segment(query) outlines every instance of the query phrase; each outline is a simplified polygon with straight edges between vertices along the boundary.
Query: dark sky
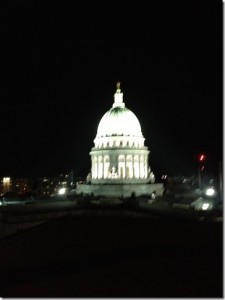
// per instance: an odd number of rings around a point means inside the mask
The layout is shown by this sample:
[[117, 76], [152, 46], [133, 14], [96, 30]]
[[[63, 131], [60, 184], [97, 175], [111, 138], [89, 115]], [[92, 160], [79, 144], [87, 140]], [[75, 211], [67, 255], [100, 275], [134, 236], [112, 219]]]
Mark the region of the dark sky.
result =
[[86, 176], [91, 167], [90, 152], [100, 119], [112, 106], [117, 81], [121, 81], [121, 86], [126, 106], [135, 113], [140, 122], [143, 134], [150, 151], [149, 162], [154, 174], [191, 175], [197, 172], [197, 155], [202, 152], [207, 155], [205, 171], [218, 173], [218, 162], [222, 159], [223, 104], [222, 97], [222, 1], [115, 1], [77, 1], [45, 2], [33, 1], [6, 1], [0, 6], [1, 56], [1, 83], [0, 87], [1, 105], [0, 123], [1, 127], [0, 176], [49, 176], [73, 170], [76, 176]]

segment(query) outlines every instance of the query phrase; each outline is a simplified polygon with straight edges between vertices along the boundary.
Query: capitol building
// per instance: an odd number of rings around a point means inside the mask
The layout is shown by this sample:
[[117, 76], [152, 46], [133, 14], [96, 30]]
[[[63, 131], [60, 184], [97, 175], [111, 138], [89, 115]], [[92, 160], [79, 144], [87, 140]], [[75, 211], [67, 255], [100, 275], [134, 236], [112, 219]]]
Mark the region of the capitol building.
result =
[[98, 196], [119, 196], [128, 197], [132, 195], [138, 196], [143, 194], [152, 195], [162, 194], [163, 190], [163, 184], [159, 184], [155, 183], [155, 177], [149, 165], [149, 152], [148, 147], [144, 145], [145, 139], [142, 133], [140, 122], [134, 113], [129, 109], [125, 105], [119, 82], [117, 82], [116, 91], [114, 95], [114, 101], [112, 107], [104, 114], [99, 123], [96, 136], [94, 140], [94, 147], [90, 150], [91, 164], [91, 171], [88, 175], [85, 183], [77, 184], [77, 194], [86, 194]]

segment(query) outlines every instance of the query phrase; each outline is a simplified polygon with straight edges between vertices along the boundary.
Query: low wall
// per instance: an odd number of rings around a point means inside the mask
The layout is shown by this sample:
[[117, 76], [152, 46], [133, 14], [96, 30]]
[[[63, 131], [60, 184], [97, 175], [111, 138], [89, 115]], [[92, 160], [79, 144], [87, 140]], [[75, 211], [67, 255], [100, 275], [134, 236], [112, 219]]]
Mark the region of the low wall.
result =
[[78, 184], [76, 189], [76, 193], [79, 194], [87, 195], [100, 196], [106, 196], [125, 197], [129, 197], [133, 194], [136, 196], [147, 195], [151, 196], [153, 192], [158, 196], [162, 196], [164, 189], [163, 184], [159, 183], [150, 183], [148, 184], [124, 184], [120, 185], [116, 184], [115, 185], [109, 184], [95, 185], [97, 184]]

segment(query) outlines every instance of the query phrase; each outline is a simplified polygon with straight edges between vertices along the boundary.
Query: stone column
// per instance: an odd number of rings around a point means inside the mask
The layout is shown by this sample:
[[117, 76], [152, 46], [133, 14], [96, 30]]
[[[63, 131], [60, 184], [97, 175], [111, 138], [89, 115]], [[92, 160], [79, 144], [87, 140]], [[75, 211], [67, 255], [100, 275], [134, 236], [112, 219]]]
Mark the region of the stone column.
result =
[[91, 167], [92, 165], [91, 172], [91, 178], [95, 177], [94, 176], [94, 163], [93, 154], [91, 157]]
[[140, 179], [141, 169], [141, 155], [138, 155], [138, 159], [139, 169], [139, 175], [138, 179]]
[[124, 177], [126, 180], [127, 176], [127, 156], [125, 153], [124, 158], [124, 166], [125, 164]]
[[102, 177], [104, 180], [105, 176], [105, 166], [104, 168], [105, 162], [105, 155], [103, 155], [102, 158], [103, 162], [102, 163], [103, 168]]
[[148, 176], [148, 156], [146, 153], [145, 158], [145, 178], [149, 177]]
[[133, 175], [132, 173], [132, 180], [134, 177], [135, 172], [134, 165], [134, 155], [132, 155], [132, 171]]

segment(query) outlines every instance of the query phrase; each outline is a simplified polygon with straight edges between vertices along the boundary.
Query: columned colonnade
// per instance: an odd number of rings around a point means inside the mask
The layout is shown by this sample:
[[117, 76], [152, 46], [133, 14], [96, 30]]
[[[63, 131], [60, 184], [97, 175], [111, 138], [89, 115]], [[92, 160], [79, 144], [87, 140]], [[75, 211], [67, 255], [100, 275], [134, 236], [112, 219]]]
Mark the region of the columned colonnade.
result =
[[121, 153], [113, 153], [112, 150], [110, 154], [108, 153], [99, 153], [100, 151], [91, 151], [92, 167], [91, 173], [92, 175], [92, 179], [115, 179], [113, 178], [122, 179], [144, 179], [148, 178], [148, 172], [149, 168], [148, 161], [148, 157], [149, 151], [144, 149], [139, 149], [136, 151], [131, 151], [134, 153], [119, 154]]

